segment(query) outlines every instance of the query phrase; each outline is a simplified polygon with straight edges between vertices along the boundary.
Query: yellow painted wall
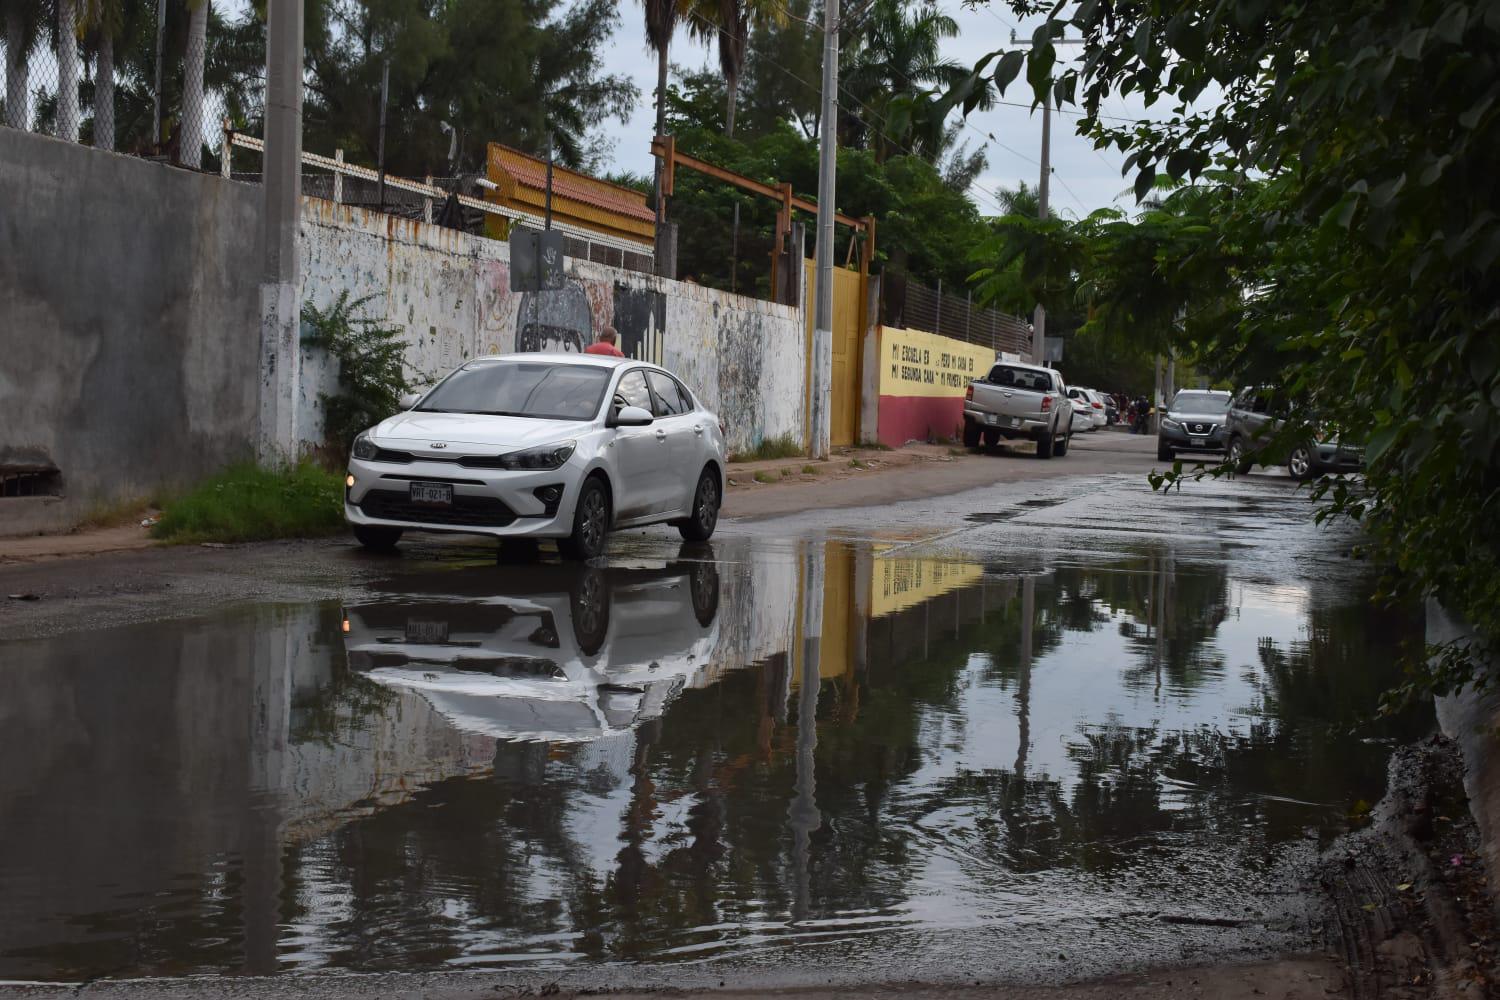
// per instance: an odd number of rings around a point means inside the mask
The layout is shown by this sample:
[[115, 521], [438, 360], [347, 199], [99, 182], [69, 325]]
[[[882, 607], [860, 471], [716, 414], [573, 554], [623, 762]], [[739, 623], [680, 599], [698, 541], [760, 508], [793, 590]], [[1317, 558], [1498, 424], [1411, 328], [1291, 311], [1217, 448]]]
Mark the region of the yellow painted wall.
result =
[[[861, 273], [842, 268], [834, 268], [833, 307], [831, 406], [831, 445], [845, 446], [854, 444], [857, 435], [860, 393], [859, 337], [864, 325], [864, 285]], [[816, 309], [812, 306], [816, 292], [814, 262], [807, 259], [805, 266], [807, 309], [808, 372], [811, 377], [811, 349]]]
[[970, 382], [987, 372], [994, 363], [994, 352], [989, 348], [930, 333], [899, 328], [881, 327], [879, 338], [881, 356], [880, 365], [879, 392], [881, 396], [911, 396], [942, 397], [963, 396]]

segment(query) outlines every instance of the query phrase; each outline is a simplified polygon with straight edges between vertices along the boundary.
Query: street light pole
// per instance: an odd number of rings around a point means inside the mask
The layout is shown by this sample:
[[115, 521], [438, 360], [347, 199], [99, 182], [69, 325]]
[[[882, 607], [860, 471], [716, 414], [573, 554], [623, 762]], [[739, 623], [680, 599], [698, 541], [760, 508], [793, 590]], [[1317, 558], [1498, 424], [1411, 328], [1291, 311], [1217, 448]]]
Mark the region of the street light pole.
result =
[[811, 379], [808, 386], [809, 452], [812, 458], [827, 458], [831, 444], [832, 295], [834, 250], [835, 181], [836, 177], [839, 0], [826, 0], [824, 8], [824, 39], [821, 105], [819, 177], [816, 226], [815, 305]]
[[[1042, 135], [1040, 173], [1038, 192], [1038, 221], [1046, 221], [1049, 213], [1050, 147], [1050, 126], [1051, 118], [1049, 81], [1048, 93], [1044, 96], [1042, 104]], [[1038, 302], [1034, 312], [1032, 339], [1032, 363], [1039, 365], [1045, 363], [1045, 307]]]

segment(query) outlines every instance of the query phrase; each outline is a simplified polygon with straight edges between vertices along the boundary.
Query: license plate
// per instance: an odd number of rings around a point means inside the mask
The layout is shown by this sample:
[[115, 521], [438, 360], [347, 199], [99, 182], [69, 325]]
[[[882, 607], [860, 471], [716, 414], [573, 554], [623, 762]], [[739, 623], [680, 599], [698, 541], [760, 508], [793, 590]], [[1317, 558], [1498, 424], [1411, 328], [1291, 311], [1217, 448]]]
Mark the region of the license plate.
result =
[[412, 482], [409, 486], [410, 500], [414, 503], [419, 503], [435, 505], [451, 506], [453, 498], [453, 488], [451, 484], [439, 483]]
[[1013, 427], [1017, 427], [1021, 426], [1022, 422], [1022, 418], [1016, 417], [1012, 417], [1010, 422]]
[[406, 641], [414, 643], [442, 643], [448, 640], [449, 631], [448, 622], [408, 619], [405, 630]]
[[1190, 438], [1191, 447], [1201, 447], [1205, 445], [1207, 439], [1199, 437]]
[[986, 423], [992, 425], [997, 424], [999, 420], [998, 416], [994, 414], [986, 414], [985, 419]]

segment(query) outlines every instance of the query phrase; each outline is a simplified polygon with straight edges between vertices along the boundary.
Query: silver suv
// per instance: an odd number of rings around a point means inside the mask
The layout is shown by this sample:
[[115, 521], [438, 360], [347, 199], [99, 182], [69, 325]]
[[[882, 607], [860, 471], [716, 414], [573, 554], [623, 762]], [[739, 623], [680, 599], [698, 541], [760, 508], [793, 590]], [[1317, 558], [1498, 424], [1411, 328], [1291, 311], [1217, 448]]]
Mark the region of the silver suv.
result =
[[1291, 405], [1284, 392], [1273, 386], [1254, 386], [1240, 389], [1231, 402], [1228, 418], [1228, 456], [1235, 473], [1246, 474], [1257, 464], [1264, 466], [1284, 463], [1293, 479], [1305, 480], [1321, 474], [1360, 471], [1363, 467], [1363, 448], [1343, 442], [1333, 433], [1320, 429], [1313, 429], [1306, 439], [1288, 447], [1274, 440], [1292, 415]]

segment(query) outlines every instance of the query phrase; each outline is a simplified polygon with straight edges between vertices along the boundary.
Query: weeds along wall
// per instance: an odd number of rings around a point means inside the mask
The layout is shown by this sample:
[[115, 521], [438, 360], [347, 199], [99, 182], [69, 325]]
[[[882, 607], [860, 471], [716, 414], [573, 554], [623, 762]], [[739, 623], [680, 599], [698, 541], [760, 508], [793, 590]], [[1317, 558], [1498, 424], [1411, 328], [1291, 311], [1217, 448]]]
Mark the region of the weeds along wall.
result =
[[[325, 309], [346, 291], [352, 300], [366, 298], [365, 312], [404, 332], [408, 362], [419, 374], [417, 381], [434, 380], [471, 357], [514, 351], [580, 351], [606, 324], [616, 327], [624, 353], [674, 370], [724, 420], [730, 451], [749, 451], [764, 439], [789, 435], [802, 440], [805, 399], [805, 325], [797, 308], [577, 260], [567, 263], [568, 286], [556, 291], [514, 293], [510, 290], [508, 246], [501, 242], [318, 199], [304, 199], [300, 238], [304, 301]], [[298, 427], [301, 444], [308, 448], [322, 441], [320, 394], [335, 391], [335, 373], [324, 351], [304, 352]]]

